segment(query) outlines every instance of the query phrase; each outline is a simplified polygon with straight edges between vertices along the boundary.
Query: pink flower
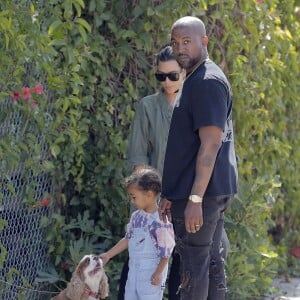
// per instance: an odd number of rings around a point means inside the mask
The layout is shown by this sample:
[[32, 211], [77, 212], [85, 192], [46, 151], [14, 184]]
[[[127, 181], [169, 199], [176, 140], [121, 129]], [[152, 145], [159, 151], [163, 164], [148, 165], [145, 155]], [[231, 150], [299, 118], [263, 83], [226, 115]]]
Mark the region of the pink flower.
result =
[[31, 96], [31, 92], [30, 88], [26, 87], [23, 87], [22, 89], [23, 91], [24, 99], [28, 101], [29, 100]]
[[35, 207], [48, 207], [50, 203], [50, 198], [47, 197], [45, 198], [40, 201], [36, 202], [37, 203], [33, 206]]
[[37, 83], [34, 88], [31, 89], [31, 92], [37, 94], [42, 94], [44, 93], [43, 86], [39, 83]]
[[257, 3], [260, 4], [264, 1], [262, 0], [257, 0]]
[[[14, 91], [12, 96], [14, 101], [17, 101], [21, 99], [28, 101], [31, 99], [33, 93], [34, 94], [40, 94], [38, 95], [44, 94], [43, 86], [39, 83], [38, 83], [32, 88], [26, 87], [22, 87], [22, 93], [18, 90], [16, 90]], [[32, 108], [36, 108], [38, 105], [39, 104], [35, 101], [30, 101], [30, 107]]]
[[48, 198], [44, 198], [44, 199], [40, 201], [40, 205], [45, 207], [49, 206], [50, 202], [50, 199]]
[[289, 249], [288, 253], [289, 251], [289, 254], [293, 255], [295, 258], [300, 259], [300, 246], [296, 246], [294, 247], [290, 249]]
[[36, 101], [32, 101], [31, 105], [30, 103], [31, 108], [34, 108], [32, 109], [37, 108], [38, 105]]
[[17, 90], [13, 92], [13, 97], [12, 95], [13, 99], [13, 100], [17, 101], [21, 99], [22, 97], [19, 91]]
[[63, 262], [61, 265], [61, 267], [63, 270], [67, 270], [69, 266], [67, 262]]

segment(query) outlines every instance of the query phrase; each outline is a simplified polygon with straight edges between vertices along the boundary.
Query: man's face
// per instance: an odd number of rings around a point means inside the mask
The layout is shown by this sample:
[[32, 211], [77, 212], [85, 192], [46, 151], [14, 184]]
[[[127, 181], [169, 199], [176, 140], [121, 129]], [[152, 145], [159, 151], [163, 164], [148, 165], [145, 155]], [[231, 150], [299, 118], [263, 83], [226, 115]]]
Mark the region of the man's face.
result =
[[195, 65], [202, 59], [202, 51], [204, 46], [202, 43], [203, 36], [202, 38], [199, 33], [196, 33], [193, 27], [184, 26], [180, 26], [173, 29], [171, 35], [171, 43], [175, 57], [181, 67], [187, 70], [189, 73]]

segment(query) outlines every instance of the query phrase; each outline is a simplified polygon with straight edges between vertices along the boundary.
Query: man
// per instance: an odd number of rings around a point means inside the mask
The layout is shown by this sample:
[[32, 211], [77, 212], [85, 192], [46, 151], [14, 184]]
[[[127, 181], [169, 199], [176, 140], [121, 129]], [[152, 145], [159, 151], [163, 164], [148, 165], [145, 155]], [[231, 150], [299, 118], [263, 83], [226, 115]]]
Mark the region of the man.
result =
[[181, 258], [181, 284], [179, 288], [181, 295], [181, 300], [223, 300], [226, 296], [226, 284], [223, 259], [220, 250], [221, 233], [224, 227], [224, 211], [228, 207], [237, 191], [237, 172], [231, 116], [232, 112], [232, 95], [230, 86], [222, 70], [209, 59], [207, 49], [208, 40], [205, 27], [202, 21], [194, 17], [183, 17], [175, 22], [171, 31], [171, 44], [176, 58], [180, 66], [186, 69], [187, 76], [174, 108], [169, 134], [164, 165], [163, 177], [162, 198], [160, 202], [160, 219], [172, 218], [176, 236], [176, 249]]

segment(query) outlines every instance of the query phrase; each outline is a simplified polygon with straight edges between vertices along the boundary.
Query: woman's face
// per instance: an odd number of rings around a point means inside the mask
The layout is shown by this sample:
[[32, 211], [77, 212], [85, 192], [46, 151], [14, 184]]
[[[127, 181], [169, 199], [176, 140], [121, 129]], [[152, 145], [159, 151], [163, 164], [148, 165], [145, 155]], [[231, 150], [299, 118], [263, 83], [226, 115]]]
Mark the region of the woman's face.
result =
[[175, 73], [179, 74], [179, 78], [177, 81], [173, 81], [167, 76], [165, 76], [165, 80], [160, 82], [164, 92], [167, 95], [172, 95], [178, 91], [181, 86], [186, 74], [185, 70], [180, 67], [176, 60], [171, 60], [169, 61], [163, 61], [165, 62], [160, 61], [157, 67], [157, 69], [156, 73], [161, 74], [166, 74]]

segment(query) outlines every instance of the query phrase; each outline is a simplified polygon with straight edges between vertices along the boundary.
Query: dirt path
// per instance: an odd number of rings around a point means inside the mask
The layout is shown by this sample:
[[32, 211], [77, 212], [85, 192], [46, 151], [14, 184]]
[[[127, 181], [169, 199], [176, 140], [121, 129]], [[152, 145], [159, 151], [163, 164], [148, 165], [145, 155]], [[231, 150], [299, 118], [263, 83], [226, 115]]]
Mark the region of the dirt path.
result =
[[273, 295], [265, 298], [267, 300], [300, 300], [300, 278], [289, 278], [288, 282], [285, 278], [277, 278], [279, 279], [275, 279], [273, 284], [275, 288], [276, 287], [279, 288], [279, 292], [277, 292]]

